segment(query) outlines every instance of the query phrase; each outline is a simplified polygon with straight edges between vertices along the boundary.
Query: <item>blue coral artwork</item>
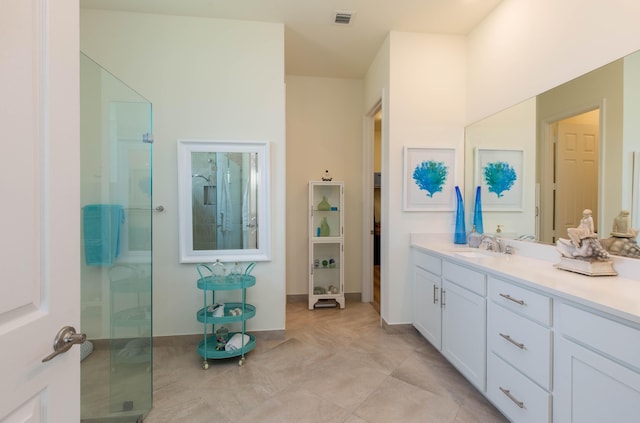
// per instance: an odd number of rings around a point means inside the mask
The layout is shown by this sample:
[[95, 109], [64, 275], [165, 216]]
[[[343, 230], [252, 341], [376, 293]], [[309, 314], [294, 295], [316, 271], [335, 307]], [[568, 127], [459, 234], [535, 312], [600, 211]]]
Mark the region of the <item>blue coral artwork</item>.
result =
[[423, 189], [428, 197], [433, 197], [434, 194], [438, 192], [442, 192], [444, 184], [447, 178], [448, 168], [443, 161], [426, 160], [420, 163], [413, 171], [413, 177], [414, 181], [421, 191]]
[[517, 211], [522, 209], [523, 195], [523, 150], [483, 149], [476, 149], [476, 181], [487, 194], [483, 199], [483, 206], [486, 211]]
[[405, 147], [404, 156], [405, 163], [404, 190], [404, 211], [418, 211], [453, 210], [453, 193], [455, 169], [455, 149], [439, 148], [417, 148]]
[[509, 163], [498, 161], [488, 163], [483, 169], [483, 173], [484, 179], [488, 187], [488, 191], [496, 194], [499, 198], [504, 196], [504, 193], [509, 191], [517, 180], [518, 177], [514, 168]]

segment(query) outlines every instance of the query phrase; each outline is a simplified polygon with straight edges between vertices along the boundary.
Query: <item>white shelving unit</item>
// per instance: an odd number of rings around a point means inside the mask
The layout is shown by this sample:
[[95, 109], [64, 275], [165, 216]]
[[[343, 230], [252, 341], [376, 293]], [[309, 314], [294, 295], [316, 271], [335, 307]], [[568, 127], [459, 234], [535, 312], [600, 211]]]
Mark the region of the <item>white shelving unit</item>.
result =
[[344, 183], [340, 181], [309, 181], [309, 226], [308, 230], [309, 242], [309, 290], [308, 299], [310, 310], [319, 307], [336, 306], [345, 307], [344, 286]]

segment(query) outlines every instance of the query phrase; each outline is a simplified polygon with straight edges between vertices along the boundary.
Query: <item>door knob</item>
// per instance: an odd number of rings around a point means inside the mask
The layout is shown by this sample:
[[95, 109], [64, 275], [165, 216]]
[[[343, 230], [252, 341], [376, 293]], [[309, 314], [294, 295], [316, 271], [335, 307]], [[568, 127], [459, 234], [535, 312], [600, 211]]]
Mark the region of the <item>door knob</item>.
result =
[[49, 355], [42, 360], [43, 363], [49, 361], [58, 355], [64, 353], [70, 349], [74, 344], [82, 344], [86, 339], [86, 334], [82, 333], [80, 334], [76, 333], [75, 328], [70, 326], [65, 326], [59, 331], [54, 340], [53, 348], [54, 352]]

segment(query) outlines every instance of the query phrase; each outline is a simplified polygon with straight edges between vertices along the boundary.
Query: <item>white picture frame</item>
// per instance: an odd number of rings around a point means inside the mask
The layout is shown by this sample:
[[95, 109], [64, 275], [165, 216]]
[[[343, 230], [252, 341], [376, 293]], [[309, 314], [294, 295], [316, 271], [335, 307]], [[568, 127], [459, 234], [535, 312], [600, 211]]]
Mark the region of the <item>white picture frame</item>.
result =
[[[269, 143], [265, 141], [237, 141], [177, 139], [178, 174], [178, 206], [180, 263], [204, 263], [219, 260], [224, 262], [239, 261], [271, 261], [270, 208], [270, 166]], [[194, 224], [194, 204], [207, 209], [215, 207], [215, 223], [206, 226], [217, 233], [223, 231], [229, 234], [240, 233], [243, 239], [242, 245], [237, 247], [229, 247], [222, 242], [214, 248], [197, 248], [194, 237]], [[212, 162], [212, 175], [199, 175], [193, 165], [193, 157], [200, 155], [214, 153], [223, 155], [222, 163], [226, 160], [227, 166], [235, 161], [227, 159], [231, 155], [242, 163], [242, 182], [232, 182], [229, 167], [223, 168]], [[215, 192], [222, 198], [222, 185], [227, 184], [227, 208], [216, 200], [214, 204], [202, 204], [207, 196], [205, 186], [197, 186], [197, 195], [194, 196], [194, 179], [211, 181], [210, 192]], [[229, 219], [229, 231], [224, 230], [224, 214], [232, 213]], [[252, 240], [252, 245], [245, 246], [247, 240]], [[216, 174], [215, 183], [211, 177]]]
[[524, 151], [520, 149], [507, 149], [475, 148], [475, 186], [481, 186], [481, 201], [483, 211], [507, 211], [522, 212], [524, 199]]
[[405, 145], [404, 150], [403, 187], [403, 211], [453, 211], [455, 203], [456, 149], [451, 148], [410, 147]]

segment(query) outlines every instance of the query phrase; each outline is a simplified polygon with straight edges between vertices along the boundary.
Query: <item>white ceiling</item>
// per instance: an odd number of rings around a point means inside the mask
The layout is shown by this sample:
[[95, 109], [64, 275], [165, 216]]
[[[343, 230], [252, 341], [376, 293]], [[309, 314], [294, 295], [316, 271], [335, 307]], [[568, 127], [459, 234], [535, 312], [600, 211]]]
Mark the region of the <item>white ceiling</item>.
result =
[[[81, 0], [80, 5], [84, 8], [105, 9], [162, 14], [285, 23], [285, 74], [290, 75], [353, 78], [362, 78], [389, 31], [466, 35], [499, 4], [502, 0]], [[332, 23], [335, 11], [349, 11], [355, 13], [352, 23], [347, 26]]]

